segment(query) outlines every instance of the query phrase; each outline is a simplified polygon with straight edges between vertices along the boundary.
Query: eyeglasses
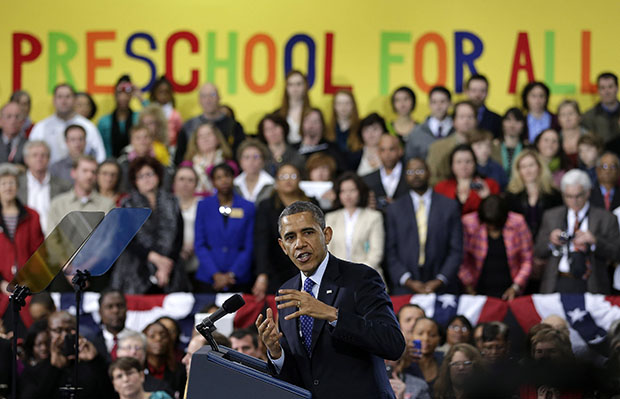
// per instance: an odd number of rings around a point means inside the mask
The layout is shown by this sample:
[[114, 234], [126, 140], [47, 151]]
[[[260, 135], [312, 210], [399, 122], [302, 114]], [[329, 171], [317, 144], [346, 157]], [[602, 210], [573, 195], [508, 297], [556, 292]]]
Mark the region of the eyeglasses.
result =
[[241, 158], [245, 160], [261, 160], [262, 158], [262, 156], [258, 154], [244, 154]]
[[563, 194], [564, 198], [570, 200], [575, 199], [573, 200], [579, 199], [585, 197], [586, 193], [584, 192], [580, 192], [582, 193], [574, 194], [576, 195]]
[[136, 175], [136, 179], [138, 180], [146, 178], [151, 178], [157, 175], [153, 172], [146, 172], [141, 174]]
[[421, 176], [425, 174], [426, 173], [426, 169], [408, 169], [407, 168], [406, 173], [408, 176], [418, 175], [416, 176]]
[[466, 327], [464, 326], [453, 325], [451, 325], [447, 328], [453, 331], [458, 332], [466, 333], [470, 330]]
[[599, 164], [599, 169], [600, 168], [604, 170], [616, 170], [618, 169], [618, 165], [616, 164], [610, 164], [604, 163], [600, 165]]
[[297, 180], [298, 177], [297, 174], [293, 173], [291, 174], [283, 174], [278, 176], [278, 180], [282, 181], [289, 180]]
[[48, 330], [52, 333], [61, 335], [63, 332], [67, 334], [71, 334], [74, 330], [74, 328], [70, 327], [62, 328], [64, 327], [59, 327], [55, 328], [51, 328]]
[[470, 367], [473, 365], [473, 361], [457, 361], [449, 363], [449, 366], [452, 368], [465, 368]]

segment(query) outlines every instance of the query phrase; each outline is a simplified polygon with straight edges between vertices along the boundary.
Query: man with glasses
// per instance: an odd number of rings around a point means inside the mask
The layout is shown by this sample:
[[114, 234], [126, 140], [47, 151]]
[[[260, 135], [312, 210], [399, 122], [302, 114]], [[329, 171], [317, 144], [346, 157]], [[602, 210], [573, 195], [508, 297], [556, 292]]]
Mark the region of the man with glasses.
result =
[[587, 173], [575, 169], [566, 173], [562, 178], [561, 187], [564, 205], [550, 209], [544, 213], [542, 224], [535, 243], [535, 256], [547, 261], [541, 283], [541, 293], [559, 292], [564, 293], [583, 293], [587, 292], [609, 294], [611, 287], [607, 269], [610, 263], [618, 260], [620, 256], [620, 236], [617, 219], [607, 210], [592, 206], [589, 200], [592, 185]]
[[[19, 392], [21, 398], [63, 398], [61, 388], [71, 384], [75, 386], [74, 375], [74, 364], [73, 345], [68, 345], [69, 341], [65, 342], [67, 337], [72, 338], [76, 327], [76, 318], [65, 311], [59, 311], [51, 314], [48, 319], [48, 327], [50, 338], [50, 357], [42, 361], [35, 366], [26, 366], [20, 377]], [[101, 377], [106, 375], [106, 363], [98, 354], [93, 344], [81, 336], [79, 343], [78, 384], [81, 389], [79, 394], [80, 398], [106, 399], [114, 396], [114, 392], [109, 379]]]
[[613, 211], [620, 206], [620, 193], [618, 185], [620, 162], [616, 154], [609, 152], [604, 152], [599, 158], [596, 165], [596, 172], [598, 183], [591, 191], [590, 200], [592, 206], [603, 208], [609, 211]]
[[459, 207], [456, 202], [435, 192], [429, 185], [430, 173], [424, 159], [414, 158], [407, 162], [404, 172], [409, 188], [409, 195], [402, 196], [386, 209], [386, 251], [389, 277], [393, 283], [393, 294], [420, 294], [438, 292], [456, 293], [458, 289], [457, 274], [463, 255], [463, 234]]

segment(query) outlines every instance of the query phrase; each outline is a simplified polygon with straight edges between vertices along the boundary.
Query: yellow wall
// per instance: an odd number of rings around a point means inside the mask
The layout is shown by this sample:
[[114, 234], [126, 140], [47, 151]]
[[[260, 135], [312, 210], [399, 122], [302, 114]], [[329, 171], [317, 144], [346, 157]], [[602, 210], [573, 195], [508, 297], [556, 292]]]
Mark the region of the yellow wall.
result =
[[[233, 77], [220, 68], [215, 69], [215, 82], [220, 88], [222, 102], [233, 106], [241, 122], [252, 132], [263, 113], [277, 108], [282, 95], [285, 45], [296, 34], [308, 35], [316, 45], [315, 81], [310, 100], [325, 110], [329, 109], [332, 96], [324, 93], [326, 32], [333, 33], [332, 84], [352, 85], [362, 115], [375, 110], [390, 116], [387, 92], [402, 84], [411, 85], [418, 95], [417, 119], [421, 120], [428, 113], [426, 97], [414, 76], [414, 67], [421, 60], [413, 58], [416, 45], [423, 35], [435, 32], [446, 45], [446, 84], [452, 91], [455, 86], [455, 32], [470, 32], [481, 40], [484, 51], [473, 63], [479, 72], [486, 74], [491, 82], [489, 106], [502, 113], [507, 107], [520, 104], [518, 95], [509, 93], [509, 84], [519, 31], [527, 33], [535, 78], [553, 85], [564, 85], [565, 94], [552, 96], [551, 109], [564, 97], [577, 98], [584, 109], [596, 102], [596, 95], [582, 93], [582, 32], [590, 32], [591, 54], [588, 58], [591, 68], [590, 83], [601, 70], [618, 71], [620, 63], [619, 29], [615, 17], [620, 14], [620, 2], [608, 0], [586, 3], [582, 1], [458, 1], [438, 0], [348, 1], [244, 0], [233, 1], [197, 0], [172, 2], [168, 0], [132, 1], [106, 0], [101, 2], [28, 0], [24, 2], [4, 2], [0, 14], [0, 53], [6, 56], [0, 66], [0, 99], [7, 99], [14, 86], [14, 51], [29, 54], [31, 46], [24, 41], [21, 49], [13, 49], [15, 33], [28, 33], [40, 42], [42, 50], [37, 58], [21, 65], [21, 86], [33, 95], [33, 118], [38, 120], [53, 112], [48, 88], [67, 79], [58, 66], [57, 77], [50, 76], [51, 66], [60, 64], [51, 47], [53, 37], [60, 38], [55, 53], [66, 52], [66, 38], [77, 45], [75, 56], [66, 64], [78, 90], [87, 88], [87, 32], [113, 32], [114, 39], [97, 42], [94, 46], [96, 57], [111, 59], [111, 66], [96, 69], [94, 83], [104, 86], [112, 85], [120, 74], [129, 72], [135, 83], [144, 87], [150, 80], [150, 70], [144, 62], [128, 57], [125, 50], [127, 39], [136, 32], [152, 34], [157, 48], [151, 51], [144, 40], [134, 41], [133, 50], [152, 60], [159, 76], [164, 73], [167, 40], [174, 32], [187, 31], [197, 38], [198, 52], [191, 55], [188, 43], [180, 40], [174, 48], [174, 78], [187, 84], [192, 69], [198, 70], [200, 83], [207, 79], [211, 63], [208, 59], [208, 33], [215, 34], [215, 58], [228, 57], [230, 33], [237, 36]], [[256, 34], [266, 34], [275, 44], [275, 85], [265, 93], [255, 93], [245, 82], [246, 44]], [[251, 74], [258, 85], [267, 79], [267, 53], [265, 45], [256, 45]], [[426, 82], [433, 83], [439, 71], [436, 46], [430, 44], [425, 49], [422, 70]], [[176, 95], [177, 106], [185, 119], [200, 112], [195, 91]], [[293, 67], [306, 71], [308, 55], [304, 44], [297, 44], [292, 51]], [[95, 98], [100, 108], [97, 118], [111, 110], [114, 102], [109, 94], [97, 94]], [[402, 57], [402, 62], [388, 64], [380, 49], [387, 38], [402, 38], [386, 47], [391, 54]], [[517, 93], [528, 80], [524, 71], [518, 74]], [[465, 41], [464, 53], [472, 51], [472, 43]], [[465, 78], [471, 73], [465, 67]]]

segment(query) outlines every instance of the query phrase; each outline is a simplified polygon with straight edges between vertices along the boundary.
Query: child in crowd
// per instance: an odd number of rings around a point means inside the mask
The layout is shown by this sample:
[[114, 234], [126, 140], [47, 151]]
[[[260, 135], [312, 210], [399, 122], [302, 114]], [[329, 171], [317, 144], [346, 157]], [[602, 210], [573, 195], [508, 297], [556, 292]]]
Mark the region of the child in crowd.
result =
[[501, 164], [491, 158], [492, 152], [492, 142], [493, 136], [489, 131], [483, 130], [478, 130], [471, 133], [471, 146], [476, 156], [477, 164], [477, 170], [479, 174], [493, 179], [499, 183], [501, 191], [504, 191], [508, 183], [507, 175]]
[[587, 172], [594, 186], [597, 185], [596, 162], [602, 152], [603, 148], [602, 140], [599, 137], [592, 133], [587, 133], [579, 138], [578, 145], [578, 168]]

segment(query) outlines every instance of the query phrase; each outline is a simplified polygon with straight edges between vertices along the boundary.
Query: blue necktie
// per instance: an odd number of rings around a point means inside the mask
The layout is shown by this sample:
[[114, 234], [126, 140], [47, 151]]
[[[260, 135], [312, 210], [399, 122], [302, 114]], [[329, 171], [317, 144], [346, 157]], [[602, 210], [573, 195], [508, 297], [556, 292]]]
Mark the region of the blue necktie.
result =
[[[300, 318], [300, 322], [303, 341], [308, 353], [310, 353], [311, 346], [312, 340], [312, 333], [314, 318], [303, 314]], [[309, 278], [305, 279], [303, 290], [308, 293], [313, 297], [312, 289], [315, 284], [316, 283]]]

